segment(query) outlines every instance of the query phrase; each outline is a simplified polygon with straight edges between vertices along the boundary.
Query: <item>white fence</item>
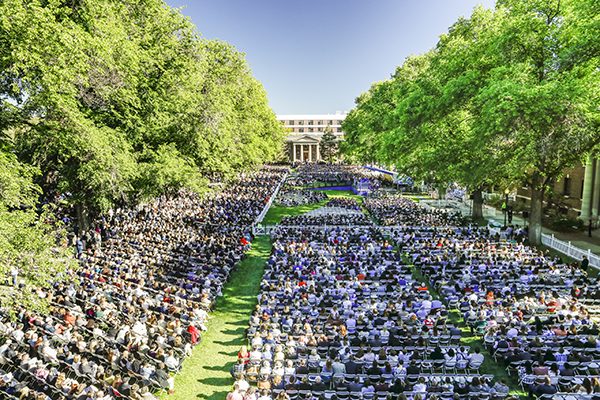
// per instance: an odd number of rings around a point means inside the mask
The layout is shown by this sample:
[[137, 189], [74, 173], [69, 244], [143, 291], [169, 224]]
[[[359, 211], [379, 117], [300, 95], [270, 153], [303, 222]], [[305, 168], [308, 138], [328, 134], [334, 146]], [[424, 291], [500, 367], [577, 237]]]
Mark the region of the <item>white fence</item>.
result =
[[[273, 231], [279, 229], [298, 229], [307, 230], [330, 229], [338, 229], [347, 230], [355, 228], [374, 228], [380, 231], [385, 236], [390, 235], [395, 231], [399, 232], [407, 229], [416, 230], [420, 230], [422, 227], [392, 226], [360, 225], [259, 225], [253, 227], [253, 233], [256, 235], [262, 235], [269, 234]], [[446, 228], [456, 229], [458, 228], [449, 226]]]
[[556, 238], [552, 235], [544, 234], [542, 232], [542, 243], [547, 246], [560, 252], [566, 255], [579, 261], [583, 260], [583, 256], [587, 256], [590, 266], [600, 269], [600, 257], [592, 253], [590, 249], [584, 250], [572, 245], [571, 242], [566, 242]]
[[277, 195], [282, 185], [284, 184], [290, 173], [288, 171], [279, 184], [271, 196], [263, 209], [256, 219], [252, 226], [253, 234], [256, 235], [263, 235], [266, 233], [264, 228], [261, 224]]

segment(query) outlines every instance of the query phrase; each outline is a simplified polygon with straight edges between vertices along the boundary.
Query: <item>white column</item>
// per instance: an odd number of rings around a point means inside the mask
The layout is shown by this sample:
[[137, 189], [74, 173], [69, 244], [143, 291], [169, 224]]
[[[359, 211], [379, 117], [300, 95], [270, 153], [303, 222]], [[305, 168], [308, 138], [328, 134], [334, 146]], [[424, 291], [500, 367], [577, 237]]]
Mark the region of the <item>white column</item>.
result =
[[292, 161], [295, 162], [296, 162], [296, 144], [292, 144]]
[[320, 144], [315, 145], [317, 146], [317, 161], [320, 161]]
[[309, 144], [309, 159], [311, 162], [314, 161], [313, 158], [313, 146], [315, 146], [311, 144], [310, 146]]
[[582, 200], [581, 212], [580, 219], [587, 223], [589, 222], [591, 215], [591, 204], [593, 181], [593, 167], [591, 155], [588, 159], [588, 163], [585, 167], [584, 184], [583, 192], [581, 202]]
[[301, 147], [301, 158], [300, 158], [303, 163], [305, 161], [304, 156], [304, 144], [302, 144]]
[[592, 217], [594, 221], [598, 221], [597, 220], [599, 214], [600, 200], [600, 160], [596, 158], [595, 163], [595, 173], [593, 190], [592, 211]]

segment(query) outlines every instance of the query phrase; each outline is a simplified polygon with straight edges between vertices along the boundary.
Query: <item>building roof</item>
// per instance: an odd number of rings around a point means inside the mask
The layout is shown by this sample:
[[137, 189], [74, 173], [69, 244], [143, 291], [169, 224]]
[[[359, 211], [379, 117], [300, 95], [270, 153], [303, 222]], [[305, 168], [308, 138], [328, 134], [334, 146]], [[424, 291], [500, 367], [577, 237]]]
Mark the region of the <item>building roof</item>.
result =
[[305, 135], [299, 136], [295, 135], [291, 135], [287, 137], [287, 141], [289, 142], [298, 143], [311, 143], [309, 144], [319, 143], [323, 135], [312, 135], [314, 136]]
[[341, 114], [319, 114], [309, 115], [311, 114], [303, 115], [277, 115], [277, 120], [337, 120], [342, 120], [346, 118], [347, 114], [345, 112], [344, 114], [340, 113]]

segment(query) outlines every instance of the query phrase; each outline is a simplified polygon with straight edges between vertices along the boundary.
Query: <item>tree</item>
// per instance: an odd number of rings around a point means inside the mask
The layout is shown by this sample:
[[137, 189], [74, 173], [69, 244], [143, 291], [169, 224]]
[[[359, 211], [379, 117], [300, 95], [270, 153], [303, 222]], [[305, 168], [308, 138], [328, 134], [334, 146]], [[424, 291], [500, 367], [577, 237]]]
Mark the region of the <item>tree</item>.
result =
[[[45, 191], [69, 192], [83, 219], [86, 210], [103, 211], [116, 204], [143, 200], [174, 186], [198, 188], [203, 172], [220, 171], [232, 174], [238, 169], [252, 168], [275, 157], [283, 140], [283, 130], [267, 103], [266, 94], [261, 84], [253, 78], [243, 55], [226, 43], [202, 39], [192, 24], [176, 10], [171, 9], [158, 0], [138, 0], [130, 2], [95, 1], [59, 2], [7, 0], [0, 5], [4, 35], [0, 38], [1, 102], [0, 130], [10, 129], [16, 132], [14, 146], [20, 161], [39, 167], [41, 174], [37, 180]], [[150, 173], [157, 174], [158, 179], [151, 179]]]
[[320, 144], [320, 150], [322, 157], [331, 163], [334, 155], [337, 153], [338, 147], [337, 137], [333, 133], [332, 128], [328, 125], [325, 129], [324, 134], [321, 139]]
[[502, 17], [498, 19], [498, 34], [488, 42], [488, 51], [497, 54], [498, 64], [486, 75], [486, 82], [473, 97], [474, 107], [480, 110], [477, 121], [476, 129], [502, 141], [502, 150], [507, 161], [505, 167], [510, 177], [516, 182], [524, 181], [531, 188], [530, 239], [532, 244], [541, 244], [542, 204], [545, 190], [552, 179], [559, 178], [566, 169], [585, 159], [600, 141], [599, 118], [598, 78], [597, 74], [598, 58], [581, 57], [573, 64], [574, 35], [580, 31], [571, 16], [578, 1], [540, 0], [526, 3], [511, 0], [498, 2], [496, 13]]
[[19, 280], [25, 281], [25, 286], [17, 289], [6, 286], [0, 286], [0, 300], [3, 306], [10, 310], [12, 317], [19, 306], [42, 312], [46, 309], [47, 303], [36, 295], [31, 294], [38, 288], [48, 287], [50, 280], [57, 281], [69, 269], [75, 266], [72, 255], [65, 248], [56, 246], [56, 241], [63, 233], [47, 208], [37, 209], [36, 201], [41, 192], [40, 188], [31, 182], [34, 176], [39, 173], [36, 168], [19, 163], [15, 155], [2, 147], [0, 151], [0, 276], [6, 276], [13, 266], [19, 269]]
[[387, 129], [386, 120], [396, 105], [393, 79], [372, 84], [368, 92], [362, 94], [355, 99], [356, 107], [349, 112], [341, 125], [345, 133], [344, 140], [340, 145], [340, 149], [346, 157], [359, 162], [368, 163], [377, 162], [378, 154], [383, 148], [383, 134]]
[[[469, 20], [461, 18], [449, 29], [449, 33], [442, 35], [434, 50], [424, 57], [417, 74], [413, 72], [408, 75], [412, 79], [404, 80], [409, 88], [398, 101], [395, 111], [397, 128], [389, 132], [389, 141], [395, 144], [401, 136], [406, 146], [393, 153], [394, 157], [410, 156], [416, 174], [426, 181], [432, 173], [440, 185], [455, 182], [468, 187], [474, 198], [472, 213], [474, 219], [482, 219], [483, 189], [506, 179], [504, 154], [500, 149], [502, 141], [476, 129], [479, 111], [469, 100], [480, 84], [483, 73], [493, 68], [495, 61], [487, 50], [486, 42], [496, 33], [493, 11], [478, 7]], [[403, 66], [396, 74], [402, 73], [407, 68]]]
[[[378, 159], [411, 176], [420, 177], [435, 176], [438, 181], [458, 181], [471, 187], [478, 200], [482, 188], [493, 183], [506, 187], [526, 182], [531, 189], [530, 238], [532, 244], [541, 244], [541, 221], [543, 195], [549, 180], [560, 177], [564, 170], [585, 159], [600, 142], [598, 80], [597, 70], [600, 53], [592, 32], [598, 31], [599, 7], [592, 1], [537, 0], [528, 2], [507, 0], [499, 1], [495, 10], [476, 9], [470, 19], [461, 18], [440, 41], [433, 52], [428, 55], [407, 59], [402, 67], [397, 69], [391, 84], [395, 97], [393, 110], [378, 117], [386, 123], [381, 131], [383, 146], [375, 153]], [[372, 130], [361, 131], [361, 124], [376, 114], [366, 100], [356, 108], [365, 113], [350, 127], [365, 139]]]

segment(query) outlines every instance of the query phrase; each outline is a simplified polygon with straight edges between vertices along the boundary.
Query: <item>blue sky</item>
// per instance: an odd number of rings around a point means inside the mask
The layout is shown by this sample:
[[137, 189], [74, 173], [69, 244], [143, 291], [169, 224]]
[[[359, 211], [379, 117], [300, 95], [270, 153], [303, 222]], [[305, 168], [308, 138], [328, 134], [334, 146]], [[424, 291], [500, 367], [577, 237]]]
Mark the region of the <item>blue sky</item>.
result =
[[268, 94], [269, 104], [277, 114], [323, 114], [347, 111], [354, 107], [354, 99], [374, 82], [386, 79], [408, 55], [422, 53], [435, 46], [439, 36], [462, 15], [469, 16], [478, 3], [488, 7], [494, 7], [495, 0], [306, 0], [302, 1], [290, 0], [166, 0], [167, 5], [176, 8], [187, 6], [181, 13], [188, 16], [203, 36], [209, 39], [220, 39], [234, 45], [239, 51], [244, 52], [254, 75], [264, 86]]

